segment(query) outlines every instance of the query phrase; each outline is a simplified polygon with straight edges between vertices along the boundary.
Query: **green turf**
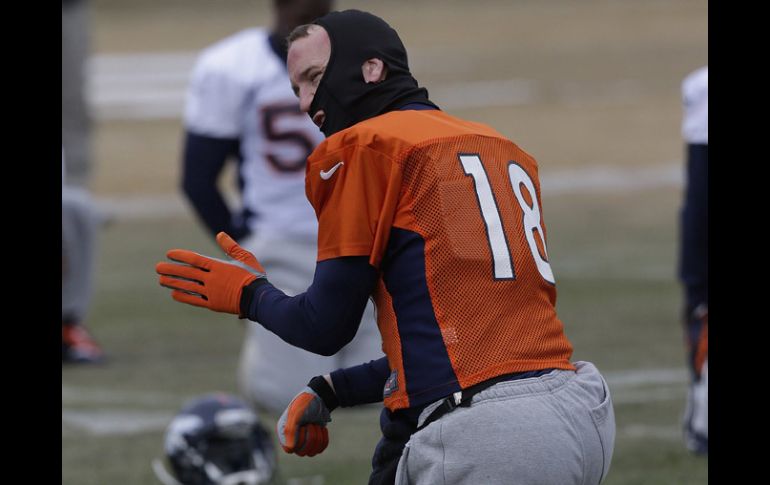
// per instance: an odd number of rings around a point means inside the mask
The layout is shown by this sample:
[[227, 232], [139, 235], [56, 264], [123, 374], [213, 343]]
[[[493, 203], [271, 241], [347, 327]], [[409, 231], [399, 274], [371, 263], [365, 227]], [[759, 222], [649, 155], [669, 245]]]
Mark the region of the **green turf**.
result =
[[[157, 283], [153, 267], [170, 247], [183, 246], [213, 255], [217, 250], [189, 217], [156, 221], [116, 221], [102, 232], [99, 278], [90, 324], [111, 357], [108, 364], [96, 367], [64, 367], [62, 372], [63, 408], [68, 412], [100, 413], [132, 411], [170, 417], [186, 398], [215, 390], [236, 392], [235, 373], [243, 324], [234, 318], [175, 303]], [[575, 348], [575, 359], [591, 360], [605, 372], [663, 368], [684, 369], [678, 320], [679, 290], [673, 276], [645, 274], [644, 254], [650, 264], [673, 261], [674, 232], [651, 233], [643, 216], [632, 223], [612, 219], [634, 212], [618, 210], [618, 203], [630, 208], [649, 198], [648, 194], [616, 196], [610, 210], [598, 210], [596, 200], [579, 197], [554, 197], [548, 205], [554, 222], [568, 219], [570, 214], [590, 213], [612, 228], [595, 241], [576, 223], [551, 232], [552, 260], [557, 277], [559, 312]], [[707, 480], [707, 460], [690, 456], [684, 449], [678, 433], [684, 394], [683, 382], [615, 388], [618, 437], [608, 484], [702, 484]], [[62, 424], [63, 484], [154, 483], [148, 462], [161, 452], [162, 432], [161, 428], [136, 433], [95, 435], [77, 426]], [[294, 478], [322, 476], [325, 484], [362, 483], [368, 474], [371, 452], [378, 438], [377, 409], [335, 413], [330, 429], [331, 445], [325, 453], [311, 459], [280, 454], [280, 484]], [[559, 277], [559, 258], [569, 259], [569, 248], [584, 252], [592, 246], [599, 270], [588, 271], [585, 278], [571, 269]], [[613, 252], [615, 232], [635, 237], [636, 244]], [[655, 200], [673, 203], [677, 194], [663, 191]], [[277, 416], [264, 415], [271, 430]], [[624, 269], [612, 269], [619, 261], [624, 263]]]

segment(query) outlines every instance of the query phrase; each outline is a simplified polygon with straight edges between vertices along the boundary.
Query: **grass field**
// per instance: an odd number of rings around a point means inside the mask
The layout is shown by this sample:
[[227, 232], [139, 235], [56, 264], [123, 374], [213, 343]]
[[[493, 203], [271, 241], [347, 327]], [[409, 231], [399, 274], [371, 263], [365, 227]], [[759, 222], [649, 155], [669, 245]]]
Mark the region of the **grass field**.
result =
[[[368, 9], [388, 19], [403, 36], [416, 77], [448, 112], [493, 125], [536, 157], [540, 164], [549, 255], [558, 285], [558, 310], [575, 348], [574, 360], [591, 360], [606, 374], [614, 396], [618, 432], [614, 457], [606, 485], [708, 483], [708, 459], [692, 457], [683, 448], [679, 424], [685, 394], [686, 376], [679, 319], [681, 296], [676, 279], [677, 219], [682, 193], [679, 82], [688, 72], [707, 63], [707, 3], [702, 1], [598, 1], [361, 1], [337, 1], [337, 7]], [[170, 247], [185, 247], [213, 255], [217, 251], [179, 197], [176, 186], [181, 126], [178, 117], [123, 117], [118, 113], [95, 118], [93, 191], [113, 216], [101, 234], [96, 295], [88, 323], [111, 357], [104, 367], [62, 367], [62, 485], [155, 484], [149, 461], [161, 454], [163, 428], [185, 399], [215, 390], [236, 392], [235, 371], [243, 329], [237, 319], [176, 304], [156, 282], [154, 266]], [[96, 58], [169, 53], [187, 55], [238, 29], [268, 22], [269, 3], [238, 0], [97, 1], [92, 2], [92, 46]], [[329, 449], [310, 460], [280, 453], [278, 484], [336, 485], [366, 483], [372, 449], [379, 436], [376, 408], [335, 412]], [[271, 429], [277, 416], [263, 415]]]

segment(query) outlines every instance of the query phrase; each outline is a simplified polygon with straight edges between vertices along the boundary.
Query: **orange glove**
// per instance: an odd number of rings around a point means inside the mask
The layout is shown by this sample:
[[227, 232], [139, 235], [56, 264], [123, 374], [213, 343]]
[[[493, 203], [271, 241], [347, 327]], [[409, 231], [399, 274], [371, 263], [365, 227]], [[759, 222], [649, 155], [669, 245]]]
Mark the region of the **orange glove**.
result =
[[220, 232], [216, 237], [216, 242], [233, 261], [226, 261], [201, 255], [188, 250], [174, 249], [167, 251], [167, 257], [174, 262], [159, 262], [156, 266], [156, 272], [161, 275], [159, 279], [160, 285], [172, 289], [172, 297], [177, 301], [217, 311], [241, 315], [240, 302], [243, 288], [258, 278], [266, 278], [266, 271], [253, 255], [239, 246], [233, 239], [224, 232]]
[[330, 413], [339, 406], [339, 401], [332, 387], [323, 376], [316, 376], [295, 396], [280, 417], [276, 425], [278, 438], [283, 449], [288, 453], [294, 453], [300, 456], [313, 456], [325, 450], [329, 442], [328, 431], [326, 426], [331, 420]]
[[330, 412], [318, 394], [309, 387], [305, 387], [300, 393], [295, 396], [287, 408], [282, 414], [277, 424], [277, 432], [280, 444], [286, 453], [294, 453], [300, 456], [313, 456], [324, 451], [329, 442], [326, 424], [331, 421]]

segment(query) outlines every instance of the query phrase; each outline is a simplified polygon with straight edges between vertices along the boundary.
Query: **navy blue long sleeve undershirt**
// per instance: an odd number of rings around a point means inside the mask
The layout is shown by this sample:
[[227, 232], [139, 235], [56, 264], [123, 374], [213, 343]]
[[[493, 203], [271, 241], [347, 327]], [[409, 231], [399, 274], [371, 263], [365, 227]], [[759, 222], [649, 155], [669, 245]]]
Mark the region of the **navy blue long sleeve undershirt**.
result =
[[681, 280], [685, 287], [686, 303], [690, 311], [697, 305], [701, 303], [708, 303], [708, 144], [687, 144], [687, 158], [685, 198], [680, 215], [681, 224], [680, 229], [680, 251], [679, 274]]
[[[331, 259], [317, 263], [313, 282], [305, 293], [290, 297], [269, 283], [257, 281], [245, 288], [242, 312], [249, 319], [258, 322], [290, 344], [321, 355], [333, 355], [353, 339], [356, 333], [367, 302], [375, 287], [379, 275], [378, 270], [370, 265], [367, 256], [351, 256]], [[331, 377], [340, 406], [346, 407], [383, 401], [383, 389], [390, 374], [390, 367], [386, 356], [360, 365], [333, 371]], [[420, 103], [411, 103], [398, 109], [433, 110], [436, 106]]]
[[348, 407], [363, 404], [382, 402], [383, 398], [383, 390], [391, 371], [386, 357], [356, 366], [336, 370], [330, 373], [337, 399], [342, 407]]
[[[335, 258], [317, 263], [313, 282], [306, 292], [291, 297], [269, 283], [253, 284], [246, 288], [243, 310], [246, 317], [259, 323], [291, 345], [322, 355], [333, 355], [353, 339], [357, 331], [368, 300], [378, 280], [378, 271], [368, 263], [368, 256]], [[382, 401], [382, 389], [390, 373], [388, 360], [384, 357], [361, 365], [334, 371], [332, 377], [336, 394], [342, 407]]]
[[223, 231], [227, 233], [237, 241], [248, 235], [249, 230], [245, 223], [245, 217], [234, 217], [217, 186], [217, 181], [229, 157], [239, 157], [239, 139], [214, 138], [187, 132], [184, 141], [181, 188], [193, 207], [195, 211], [210, 233], [215, 236], [218, 232]]

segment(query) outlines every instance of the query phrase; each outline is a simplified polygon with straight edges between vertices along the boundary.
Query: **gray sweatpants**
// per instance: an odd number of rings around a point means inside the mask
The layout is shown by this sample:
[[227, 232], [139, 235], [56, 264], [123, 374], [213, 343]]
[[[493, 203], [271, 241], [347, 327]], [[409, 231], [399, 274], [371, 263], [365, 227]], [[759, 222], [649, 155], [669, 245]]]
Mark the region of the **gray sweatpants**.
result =
[[[588, 362], [576, 362], [577, 372], [557, 370], [540, 377], [498, 383], [474, 396], [470, 407], [457, 408], [413, 435], [406, 445], [398, 466], [396, 484], [439, 485], [494, 485], [498, 484], [545, 485], [596, 485], [606, 476], [613, 453], [615, 433], [614, 412], [607, 384], [595, 366]], [[439, 403], [428, 405], [420, 417], [420, 425]]]
[[82, 323], [85, 318], [90, 305], [93, 292], [93, 284], [97, 229], [99, 219], [89, 192], [84, 189], [63, 185], [62, 191], [62, 317], [76, 323]]
[[62, 133], [62, 145], [67, 157], [67, 184], [87, 187], [90, 180], [91, 170], [91, 137], [92, 121], [87, 101], [88, 83], [87, 65], [91, 44], [89, 2], [84, 0], [62, 3]]

